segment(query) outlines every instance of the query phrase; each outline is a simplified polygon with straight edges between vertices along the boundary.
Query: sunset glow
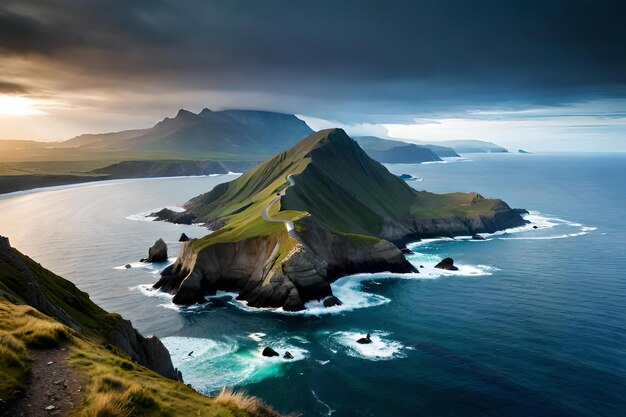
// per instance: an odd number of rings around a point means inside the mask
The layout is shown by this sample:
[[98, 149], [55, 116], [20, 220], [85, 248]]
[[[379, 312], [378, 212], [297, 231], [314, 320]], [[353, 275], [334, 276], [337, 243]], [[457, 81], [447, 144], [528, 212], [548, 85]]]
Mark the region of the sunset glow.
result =
[[46, 114], [45, 112], [37, 108], [40, 103], [36, 100], [20, 96], [4, 95], [0, 95], [0, 115], [15, 116], [26, 116]]

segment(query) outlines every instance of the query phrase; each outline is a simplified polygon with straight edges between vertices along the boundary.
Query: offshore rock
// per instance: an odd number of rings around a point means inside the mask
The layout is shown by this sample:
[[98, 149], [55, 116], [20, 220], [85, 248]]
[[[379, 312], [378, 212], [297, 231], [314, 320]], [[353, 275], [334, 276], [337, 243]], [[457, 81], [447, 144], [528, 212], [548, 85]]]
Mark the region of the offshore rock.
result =
[[149, 248], [147, 262], [166, 262], [168, 257], [167, 252], [167, 246], [165, 242], [160, 238], [159, 238], [152, 247]]
[[443, 269], [444, 270], [457, 271], [458, 267], [454, 266], [454, 262], [453, 259], [448, 257], [449, 258], [445, 258], [436, 265], [435, 264], [435, 268]]

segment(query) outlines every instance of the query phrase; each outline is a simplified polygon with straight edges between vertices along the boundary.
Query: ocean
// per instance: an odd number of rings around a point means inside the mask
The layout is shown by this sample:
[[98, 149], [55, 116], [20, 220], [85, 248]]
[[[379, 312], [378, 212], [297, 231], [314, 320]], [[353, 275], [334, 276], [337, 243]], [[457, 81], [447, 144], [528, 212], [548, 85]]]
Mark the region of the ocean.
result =
[[[149, 221], [145, 214], [165, 206], [177, 206], [234, 175], [118, 181], [74, 186], [0, 196], [0, 234], [8, 236], [13, 246], [89, 293], [96, 303], [129, 319], [144, 334], [157, 334], [171, 351], [175, 365], [196, 389], [211, 395], [228, 385], [260, 397], [280, 411], [300, 413], [304, 416], [626, 416], [626, 163], [626, 154], [475, 154], [454, 162], [387, 166], [394, 174], [409, 174], [419, 179], [407, 183], [416, 188], [435, 192], [476, 191], [485, 196], [501, 198], [513, 207], [529, 209], [531, 226], [492, 235], [478, 242], [467, 238], [426, 240], [409, 246], [416, 252], [407, 258], [422, 271], [416, 275], [366, 274], [339, 279], [332, 288], [345, 305], [327, 310], [314, 303], [303, 314], [250, 309], [223, 293], [203, 305], [181, 310], [172, 304], [169, 296], [147, 290], [158, 278], [159, 267], [138, 264], [153, 242], [161, 236], [169, 246], [169, 257], [176, 258], [181, 232], [196, 238], [207, 232], [204, 228]], [[452, 257], [461, 270], [446, 273], [432, 268], [443, 257]], [[293, 353], [294, 360], [261, 357], [264, 346]], [[355, 341], [369, 332], [372, 336], [372, 345], [358, 345]]]

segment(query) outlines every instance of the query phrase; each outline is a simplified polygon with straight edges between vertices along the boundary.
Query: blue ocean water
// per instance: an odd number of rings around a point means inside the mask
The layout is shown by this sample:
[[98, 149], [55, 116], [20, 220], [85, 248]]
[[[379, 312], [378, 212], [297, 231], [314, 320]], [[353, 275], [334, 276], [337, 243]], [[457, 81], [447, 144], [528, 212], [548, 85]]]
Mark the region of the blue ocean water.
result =
[[[200, 228], [137, 220], [139, 214], [167, 205], [177, 205], [231, 176], [117, 182], [0, 198], [0, 234], [9, 236], [13, 245], [56, 272], [75, 282], [103, 307], [120, 312], [145, 333], [153, 333], [163, 338], [189, 383], [209, 394], [228, 384], [257, 395], [283, 412], [298, 412], [305, 416], [626, 416], [626, 221], [626, 154], [593, 154], [467, 155], [464, 162], [417, 165], [388, 165], [395, 174], [407, 173], [424, 180], [408, 182], [413, 187], [436, 192], [475, 191], [533, 211], [529, 218], [540, 227], [487, 237], [486, 241], [434, 240], [416, 244], [409, 260], [424, 267], [421, 273], [404, 276], [384, 274], [343, 278], [333, 288], [347, 304], [331, 315], [311, 304], [308, 314], [292, 315], [266, 311], [249, 311], [226, 296], [186, 311], [175, 308], [167, 297], [146, 293], [145, 287], [157, 280], [157, 269], [119, 267], [143, 257], [150, 243], [162, 236], [175, 256], [181, 231], [196, 237], [205, 232]], [[449, 255], [462, 267], [458, 274], [442, 273], [431, 268], [436, 261]], [[266, 345], [295, 354], [295, 360], [264, 359], [259, 352]], [[363, 348], [354, 341], [368, 331], [375, 342]]]

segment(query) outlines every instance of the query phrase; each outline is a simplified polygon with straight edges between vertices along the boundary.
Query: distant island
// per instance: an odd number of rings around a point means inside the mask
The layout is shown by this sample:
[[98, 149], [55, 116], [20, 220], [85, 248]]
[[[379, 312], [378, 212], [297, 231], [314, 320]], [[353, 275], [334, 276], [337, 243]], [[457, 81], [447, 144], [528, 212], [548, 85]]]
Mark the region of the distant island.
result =
[[175, 263], [164, 270], [154, 288], [174, 295], [174, 303], [184, 305], [204, 302], [206, 296], [221, 290], [239, 292], [239, 298], [252, 307], [280, 307], [288, 311], [303, 310], [307, 301], [323, 299], [326, 306], [341, 303], [332, 293], [330, 283], [345, 275], [364, 272], [417, 272], [400, 251], [406, 243], [427, 237], [469, 235], [500, 230], [525, 224], [519, 213], [500, 200], [487, 199], [475, 193], [436, 194], [415, 190], [371, 158], [342, 129], [329, 129], [312, 134], [291, 148], [267, 160], [234, 181], [218, 185], [214, 189], [187, 202], [183, 213], [164, 210], [154, 214], [162, 220], [183, 223], [200, 222], [215, 231], [202, 238], [185, 242]]
[[462, 154], [467, 153], [508, 153], [507, 149], [492, 142], [477, 140], [447, 140], [443, 141], [438, 141], [436, 144], [449, 147], [455, 150], [455, 152]]
[[372, 158], [382, 163], [404, 163], [408, 164], [428, 162], [441, 161], [441, 157], [460, 157], [452, 148], [433, 145], [418, 145], [400, 141], [380, 138], [372, 136], [366, 136], [364, 137], [356, 137], [354, 138], [365, 152]]
[[522, 149], [519, 149], [518, 152], [520, 154], [531, 154], [533, 153]]

